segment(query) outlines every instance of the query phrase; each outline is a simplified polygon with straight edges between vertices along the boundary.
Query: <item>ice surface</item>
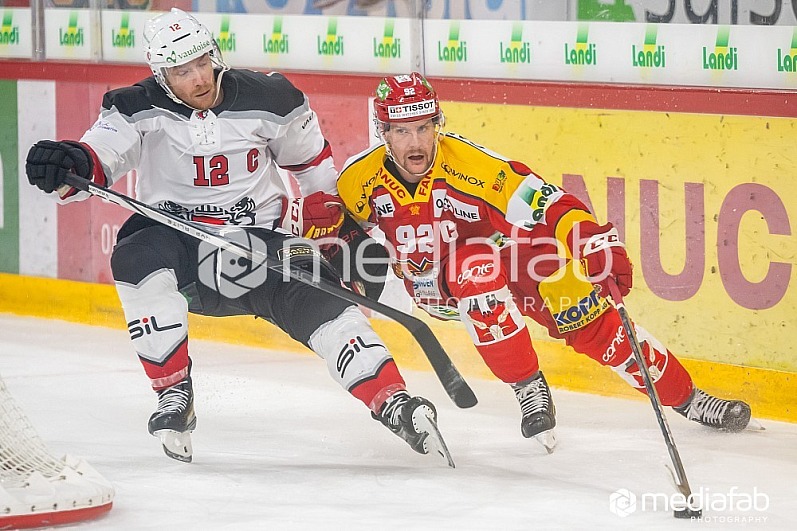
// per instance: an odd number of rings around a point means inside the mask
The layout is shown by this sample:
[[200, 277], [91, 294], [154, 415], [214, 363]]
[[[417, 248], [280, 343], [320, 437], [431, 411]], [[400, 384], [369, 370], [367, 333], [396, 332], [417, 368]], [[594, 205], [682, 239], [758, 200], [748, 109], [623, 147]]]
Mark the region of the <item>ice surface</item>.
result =
[[[665, 467], [670, 459], [648, 400], [614, 399], [554, 389], [560, 443], [553, 455], [519, 433], [519, 407], [510, 388], [496, 381], [469, 380], [481, 402], [473, 410], [459, 410], [450, 402], [432, 373], [404, 371], [411, 392], [424, 395], [437, 405], [441, 428], [458, 468], [450, 469], [438, 459], [417, 454], [370, 417], [365, 407], [334, 384], [320, 358], [195, 340], [191, 345], [198, 426], [193, 436], [194, 462], [186, 465], [165, 457], [158, 440], [147, 433], [146, 422], [157, 402], [124, 331], [0, 314], [0, 374], [52, 452], [83, 457], [116, 486], [114, 509], [99, 521], [77, 525], [74, 529], [347, 529], [735, 529], [741, 527], [792, 529], [797, 518], [797, 425], [763, 420], [767, 431], [722, 435], [670, 413], [668, 417], [693, 491], [707, 493], [713, 505], [702, 522], [676, 520], [663, 504], [675, 491]], [[623, 488], [637, 495], [637, 509], [623, 518], [610, 511], [610, 495]], [[646, 493], [659, 494], [657, 511]]]

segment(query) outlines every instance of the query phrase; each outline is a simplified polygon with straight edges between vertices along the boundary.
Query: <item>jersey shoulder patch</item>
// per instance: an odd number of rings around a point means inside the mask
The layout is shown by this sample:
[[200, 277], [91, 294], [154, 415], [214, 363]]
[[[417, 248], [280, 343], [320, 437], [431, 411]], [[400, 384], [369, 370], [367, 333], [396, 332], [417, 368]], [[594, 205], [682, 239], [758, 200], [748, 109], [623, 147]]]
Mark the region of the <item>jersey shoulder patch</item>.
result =
[[234, 91], [234, 98], [227, 104], [229, 95], [225, 94], [225, 101], [220, 107], [232, 111], [264, 111], [282, 117], [286, 117], [298, 108], [304, 107], [306, 100], [305, 95], [286, 78], [282, 74], [276, 73], [265, 74], [260, 72], [244, 69], [232, 69], [225, 73], [222, 79], [222, 85], [224, 89]]
[[103, 109], [109, 110], [114, 107], [124, 116], [129, 118], [139, 112], [147, 110], [154, 106], [169, 110], [189, 117], [192, 111], [188, 107], [178, 104], [169, 98], [166, 93], [155, 80], [154, 75], [150, 77], [138, 82], [133, 85], [109, 91], [103, 97]]

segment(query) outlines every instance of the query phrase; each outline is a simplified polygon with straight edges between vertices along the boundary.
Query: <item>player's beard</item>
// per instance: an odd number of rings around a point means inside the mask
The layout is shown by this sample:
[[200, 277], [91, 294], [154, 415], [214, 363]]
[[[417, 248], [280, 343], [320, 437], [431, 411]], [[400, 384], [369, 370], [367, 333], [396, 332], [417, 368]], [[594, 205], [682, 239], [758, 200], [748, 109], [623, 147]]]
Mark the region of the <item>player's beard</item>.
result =
[[204, 89], [209, 91], [201, 99], [194, 99], [193, 103], [197, 105], [188, 105], [199, 110], [207, 110], [216, 106], [222, 100], [221, 78], [224, 72], [223, 70], [216, 79], [206, 88]]
[[[436, 134], [431, 153], [427, 153], [422, 150], [415, 150], [404, 154], [400, 161], [395, 155], [390, 146], [389, 142], [385, 141], [386, 150], [388, 155], [398, 167], [402, 171], [413, 176], [422, 178], [429, 172], [433, 165], [435, 160], [438, 149], [440, 130]], [[424, 160], [413, 161], [410, 157], [422, 154]]]
[[426, 173], [431, 165], [433, 153], [430, 153], [424, 150], [416, 150], [404, 154], [401, 161], [401, 165], [408, 171], [414, 175], [422, 175]]
[[187, 106], [198, 111], [204, 111], [212, 108], [218, 105], [223, 99], [222, 83], [222, 78], [227, 69], [222, 69], [214, 79], [206, 87], [202, 87], [202, 90], [195, 91], [195, 93], [202, 94], [206, 92], [200, 99], [193, 95], [190, 99], [186, 98], [179, 99]]

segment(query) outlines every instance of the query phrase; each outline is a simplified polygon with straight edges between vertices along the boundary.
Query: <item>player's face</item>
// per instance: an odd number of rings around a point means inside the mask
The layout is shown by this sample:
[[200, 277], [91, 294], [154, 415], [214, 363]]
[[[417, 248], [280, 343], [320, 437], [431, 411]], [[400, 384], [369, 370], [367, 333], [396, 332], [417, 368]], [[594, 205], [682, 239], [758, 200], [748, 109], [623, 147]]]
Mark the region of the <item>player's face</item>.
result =
[[167, 69], [166, 79], [171, 89], [178, 98], [195, 109], [204, 110], [210, 109], [215, 102], [217, 94], [217, 88], [214, 75], [212, 62], [208, 54], [204, 55], [185, 64]]
[[389, 145], [392, 156], [398, 164], [401, 175], [409, 182], [419, 182], [432, 165], [435, 152], [435, 143], [437, 139], [437, 129], [432, 119], [426, 119], [417, 121], [401, 123], [391, 123], [389, 129], [384, 134], [385, 139]]

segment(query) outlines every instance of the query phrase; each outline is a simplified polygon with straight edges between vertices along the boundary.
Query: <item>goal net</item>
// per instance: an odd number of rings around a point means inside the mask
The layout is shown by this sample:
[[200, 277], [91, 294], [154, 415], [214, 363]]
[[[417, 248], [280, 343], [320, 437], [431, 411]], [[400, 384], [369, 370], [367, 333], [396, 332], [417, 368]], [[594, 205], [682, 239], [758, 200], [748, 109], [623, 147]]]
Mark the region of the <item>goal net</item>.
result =
[[50, 453], [31, 425], [27, 417], [14, 401], [0, 377], [0, 529], [14, 529], [60, 525], [94, 518], [111, 510], [114, 493], [113, 487], [85, 461], [68, 456], [58, 459]]

